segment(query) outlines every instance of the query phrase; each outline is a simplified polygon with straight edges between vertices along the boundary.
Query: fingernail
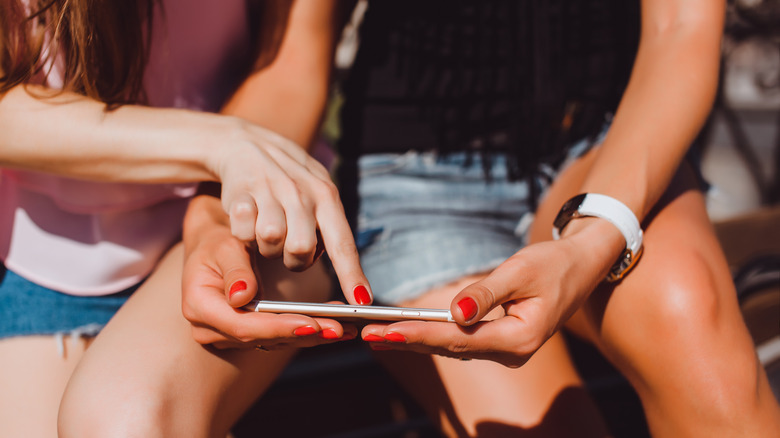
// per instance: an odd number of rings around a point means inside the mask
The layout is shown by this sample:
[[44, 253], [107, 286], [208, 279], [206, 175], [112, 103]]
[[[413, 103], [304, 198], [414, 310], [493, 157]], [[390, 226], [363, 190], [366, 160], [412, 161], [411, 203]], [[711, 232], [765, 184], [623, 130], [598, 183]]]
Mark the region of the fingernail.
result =
[[369, 334], [364, 337], [364, 341], [373, 342], [384, 342], [385, 340], [384, 338], [373, 334]]
[[335, 330], [331, 329], [323, 329], [320, 333], [320, 337], [321, 337], [325, 339], [337, 339], [340, 337], [339, 336]]
[[457, 304], [461, 311], [466, 321], [470, 320], [476, 315], [477, 311], [477, 305], [475, 301], [470, 297], [466, 297], [459, 301]]
[[354, 288], [353, 293], [356, 300], [358, 304], [364, 305], [370, 303], [370, 297], [366, 287], [362, 285], [359, 285]]
[[406, 338], [402, 334], [394, 332], [389, 332], [383, 337], [387, 340], [391, 342], [401, 343], [405, 343], [406, 342]]
[[232, 297], [235, 293], [246, 290], [247, 288], [247, 284], [244, 280], [240, 280], [238, 281], [237, 281], [230, 287], [229, 292], [229, 297]]
[[315, 333], [317, 333], [317, 331], [314, 327], [310, 326], [303, 326], [305, 327], [300, 327], [294, 330], [294, 334], [297, 336], [306, 336], [311, 335]]

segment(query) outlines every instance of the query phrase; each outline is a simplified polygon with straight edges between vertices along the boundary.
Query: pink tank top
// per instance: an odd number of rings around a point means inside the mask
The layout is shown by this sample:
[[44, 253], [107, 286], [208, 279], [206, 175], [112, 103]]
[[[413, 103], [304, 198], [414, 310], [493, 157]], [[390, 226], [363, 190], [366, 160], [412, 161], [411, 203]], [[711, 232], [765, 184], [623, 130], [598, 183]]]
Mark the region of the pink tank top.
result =
[[[188, 201], [195, 191], [195, 184], [159, 184], [155, 185], [88, 182], [41, 173], [0, 168], [0, 257], [8, 269], [42, 286], [73, 295], [99, 295], [117, 292], [137, 283], [149, 274], [166, 249], [179, 238], [185, 209]], [[150, 60], [144, 79], [150, 104], [154, 106], [184, 108], [205, 111], [217, 111], [242, 79], [241, 75], [250, 59], [250, 40], [248, 11], [244, 0], [163, 0], [165, 14], [156, 16]], [[46, 83], [52, 87], [62, 87], [56, 64]]]

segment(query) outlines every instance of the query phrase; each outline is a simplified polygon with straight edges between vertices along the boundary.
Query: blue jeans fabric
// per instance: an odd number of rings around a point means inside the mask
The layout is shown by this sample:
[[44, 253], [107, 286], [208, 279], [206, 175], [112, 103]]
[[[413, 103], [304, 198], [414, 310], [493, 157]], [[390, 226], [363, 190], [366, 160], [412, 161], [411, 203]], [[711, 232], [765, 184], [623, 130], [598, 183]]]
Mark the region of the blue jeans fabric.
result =
[[434, 153], [409, 152], [405, 154], [374, 154], [361, 157], [358, 162], [360, 179], [358, 186], [359, 206], [356, 238], [363, 268], [378, 302], [391, 305], [415, 298], [434, 287], [446, 284], [464, 276], [492, 270], [524, 246], [526, 233], [532, 214], [529, 183], [525, 180], [510, 181], [507, 176], [505, 155], [497, 154], [489, 156], [490, 178], [485, 178], [481, 156], [462, 153], [438, 156]]
[[96, 296], [73, 296], [43, 287], [24, 278], [7, 269], [0, 262], [0, 339], [14, 336], [37, 335], [53, 335], [76, 334], [83, 336], [95, 336], [140, 285], [140, 284], [115, 294]]

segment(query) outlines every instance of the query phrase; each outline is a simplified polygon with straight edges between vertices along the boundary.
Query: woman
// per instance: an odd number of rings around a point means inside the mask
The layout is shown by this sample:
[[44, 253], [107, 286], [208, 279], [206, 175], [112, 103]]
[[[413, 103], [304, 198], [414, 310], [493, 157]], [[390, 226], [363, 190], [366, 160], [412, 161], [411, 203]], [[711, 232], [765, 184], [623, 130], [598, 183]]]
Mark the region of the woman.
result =
[[[291, 129], [273, 116], [280, 102], [294, 107], [297, 93], [315, 101], [325, 101], [330, 55], [302, 60], [295, 55], [302, 45], [331, 45], [331, 38], [313, 41], [305, 26], [268, 36], [259, 20], [263, 4], [239, 1], [225, 3], [145, 0], [121, 2], [6, 0], [0, 9], [0, 255], [0, 327], [0, 425], [7, 436], [55, 436], [66, 436], [130, 434], [149, 436], [226, 436], [233, 421], [265, 389], [294, 351], [290, 348], [330, 342], [355, 336], [355, 330], [331, 320], [289, 315], [246, 314], [228, 331], [216, 332], [203, 324], [193, 327], [181, 314], [234, 315], [229, 297], [257, 291], [259, 279], [207, 283], [220, 264], [198, 265], [210, 242], [217, 240], [245, 258], [258, 256], [257, 268], [268, 296], [301, 300], [323, 300], [329, 291], [322, 267], [315, 263], [321, 246], [328, 247], [351, 303], [371, 301], [342, 208], [327, 170], [295, 143], [308, 144], [316, 130]], [[189, 209], [185, 232], [192, 275], [207, 294], [181, 304], [182, 250], [177, 244], [185, 211], [200, 181], [221, 182], [221, 197], [196, 197]], [[303, 11], [281, 2], [261, 15], [272, 23], [289, 15], [304, 24], [320, 12], [338, 28], [336, 11]], [[301, 67], [320, 71], [322, 80], [295, 87], [267, 87], [281, 69], [291, 71]], [[225, 352], [204, 348], [192, 339], [198, 338], [229, 345], [251, 336], [253, 349], [284, 349], [278, 352], [246, 350]], [[299, 120], [314, 127], [321, 113], [298, 111]], [[259, 254], [244, 247], [254, 241]]]
[[[347, 207], [355, 213], [361, 262], [379, 302], [418, 307], [449, 307], [457, 323], [408, 322], [366, 325], [361, 336], [375, 348], [428, 354], [384, 353], [380, 356], [447, 435], [603, 436], [608, 434], [584, 391], [558, 331], [566, 327], [594, 344], [631, 382], [641, 399], [652, 434], [662, 436], [774, 436], [780, 427], [780, 413], [740, 315], [726, 263], [708, 221], [697, 176], [684, 156], [710, 109], [716, 87], [724, 2], [664, 0], [634, 3], [616, 2], [493, 1], [370, 2], [362, 26], [360, 48], [344, 89], [341, 188]], [[559, 239], [552, 241], [554, 223]]]
[[[457, 324], [406, 322], [364, 327], [362, 335], [375, 349], [408, 351], [435, 355], [384, 354], [388, 367], [423, 403], [448, 434], [469, 436], [509, 431], [567, 436], [606, 433], [581, 403], [575, 410], [569, 402], [581, 384], [558, 333], [564, 327], [594, 344], [629, 380], [641, 399], [653, 436], [774, 436], [780, 428], [780, 413], [739, 312], [728, 268], [710, 226], [696, 175], [684, 155], [708, 114], [715, 93], [725, 1], [643, 1], [636, 12], [630, 2], [429, 2], [425, 5], [370, 3], [355, 64], [345, 87], [344, 135], [340, 151], [353, 166], [351, 178], [359, 190], [344, 204], [357, 204], [358, 239], [362, 265], [379, 301], [412, 307], [449, 307]], [[433, 391], [418, 371], [425, 366], [441, 378]], [[491, 360], [464, 362], [450, 357]]]

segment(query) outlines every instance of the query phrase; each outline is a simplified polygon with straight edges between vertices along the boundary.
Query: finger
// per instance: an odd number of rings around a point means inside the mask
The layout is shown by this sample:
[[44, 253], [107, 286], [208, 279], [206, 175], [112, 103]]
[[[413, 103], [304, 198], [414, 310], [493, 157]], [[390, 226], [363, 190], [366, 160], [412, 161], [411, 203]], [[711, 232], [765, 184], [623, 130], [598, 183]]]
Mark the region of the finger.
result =
[[355, 324], [342, 322], [336, 320], [324, 318], [314, 318], [318, 323], [322, 329], [318, 336], [323, 339], [328, 340], [337, 341], [353, 339], [357, 337], [359, 330]]
[[479, 321], [483, 318], [494, 308], [509, 300], [519, 298], [519, 294], [523, 289], [524, 284], [522, 270], [513, 264], [511, 270], [506, 263], [500, 266], [483, 279], [466, 287], [453, 298], [450, 309], [454, 320], [461, 325], [469, 325]]
[[318, 256], [318, 226], [314, 214], [314, 206], [319, 200], [316, 196], [315, 186], [324, 184], [321, 178], [314, 174], [298, 160], [309, 162], [310, 158], [306, 155], [296, 159], [278, 150], [273, 150], [268, 153], [285, 172], [285, 177], [275, 179], [272, 189], [275, 195], [279, 199], [285, 214], [287, 230], [284, 245], [284, 266], [293, 271], [302, 271], [311, 266]]
[[286, 213], [282, 205], [268, 193], [257, 195], [258, 205], [260, 206], [254, 231], [253, 239], [257, 241], [258, 252], [265, 257], [271, 259], [281, 257], [284, 252], [285, 239], [288, 231]]
[[313, 333], [319, 333], [322, 327], [312, 318], [302, 315], [247, 312], [239, 309], [235, 309], [226, 304], [223, 296], [210, 294], [201, 297], [199, 308], [200, 312], [199, 322], [194, 324], [213, 329], [217, 334], [229, 339], [245, 343], [259, 343], [274, 344], [283, 340], [293, 339]]
[[[271, 142], [278, 148], [268, 148], [268, 154], [283, 167], [290, 177], [299, 182], [313, 197], [312, 199], [316, 202], [315, 213], [316, 222], [321, 233], [325, 249], [329, 256], [346, 298], [351, 304], [370, 304], [373, 299], [369, 284], [360, 266], [357, 249], [336, 187], [322, 166], [305, 153], [301, 153], [302, 149], [293, 143], [288, 145], [289, 140], [280, 137]], [[273, 132], [257, 131], [271, 140], [275, 138]]]
[[255, 240], [255, 227], [258, 212], [255, 200], [247, 193], [242, 193], [235, 198], [229, 205], [227, 210], [230, 218], [231, 232], [235, 237], [244, 242], [249, 242]]
[[345, 297], [350, 304], [369, 304], [373, 301], [373, 297], [368, 280], [362, 270], [352, 232], [337, 193], [333, 187], [334, 192], [328, 192], [328, 201], [319, 205], [316, 214], [325, 248], [340, 284]]
[[317, 224], [312, 209], [311, 205], [304, 205], [305, 200], [295, 199], [290, 199], [285, 205], [285, 209], [287, 216], [287, 225], [288, 229], [286, 239], [284, 245], [284, 265], [289, 269], [293, 271], [301, 271], [311, 266], [314, 261], [317, 249]]
[[261, 291], [262, 285], [258, 282], [249, 251], [246, 247], [232, 247], [226, 248], [222, 247], [219, 252], [216, 262], [219, 270], [223, 273], [224, 285], [224, 292], [228, 302], [232, 307], [237, 308], [241, 307], [247, 304], [256, 296], [261, 295]]

